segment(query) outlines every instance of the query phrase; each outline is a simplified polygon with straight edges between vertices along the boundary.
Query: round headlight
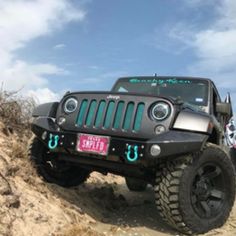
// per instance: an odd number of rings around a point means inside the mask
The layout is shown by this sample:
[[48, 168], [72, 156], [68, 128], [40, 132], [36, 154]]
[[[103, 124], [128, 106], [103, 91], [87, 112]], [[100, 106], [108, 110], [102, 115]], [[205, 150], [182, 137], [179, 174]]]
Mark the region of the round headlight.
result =
[[78, 101], [74, 98], [70, 98], [68, 99], [67, 99], [64, 105], [64, 110], [66, 113], [70, 113], [74, 112], [77, 108], [78, 104]]
[[167, 103], [163, 102], [158, 102], [160, 103], [155, 104], [151, 111], [151, 114], [154, 119], [158, 121], [159, 121], [163, 120], [169, 116], [170, 112], [170, 107]]

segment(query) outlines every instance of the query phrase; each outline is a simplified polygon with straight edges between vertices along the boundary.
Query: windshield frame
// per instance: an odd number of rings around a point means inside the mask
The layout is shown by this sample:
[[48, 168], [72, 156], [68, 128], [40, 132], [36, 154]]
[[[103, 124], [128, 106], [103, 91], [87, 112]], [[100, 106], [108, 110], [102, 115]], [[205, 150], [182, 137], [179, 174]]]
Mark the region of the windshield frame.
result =
[[[151, 83], [157, 81], [161, 81], [163, 80], [164, 82], [168, 80], [175, 81], [181, 81], [182, 84], [187, 83], [186, 81], [202, 82], [206, 84], [207, 88], [205, 96], [205, 100], [204, 104], [197, 105], [195, 106], [204, 107], [204, 109], [205, 111], [208, 106], [209, 108], [210, 92], [210, 85], [212, 82], [210, 79], [193, 77], [185, 77], [157, 76], [139, 76], [135, 77], [124, 77], [117, 80], [113, 87], [111, 91], [113, 92], [120, 93], [128, 93], [126, 92], [118, 91], [117, 85], [118, 87], [120, 83], [125, 82], [129, 82], [133, 79], [134, 83]], [[139, 92], [127, 92], [129, 93], [146, 95], [145, 93]], [[158, 95], [152, 94], [150, 95], [149, 93], [149, 96], [157, 96], [158, 98]], [[182, 102], [188, 103], [188, 101], [184, 101]], [[162, 84], [158, 82], [160, 85]], [[167, 98], [169, 97], [167, 96], [166, 96]], [[194, 106], [196, 105], [194, 104], [193, 104]]]

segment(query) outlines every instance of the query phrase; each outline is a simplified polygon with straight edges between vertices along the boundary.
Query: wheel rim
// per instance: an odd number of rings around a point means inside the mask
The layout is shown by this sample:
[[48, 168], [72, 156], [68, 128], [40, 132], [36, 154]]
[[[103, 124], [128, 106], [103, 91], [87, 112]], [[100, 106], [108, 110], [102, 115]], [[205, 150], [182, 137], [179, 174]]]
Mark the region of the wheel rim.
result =
[[224, 205], [225, 199], [225, 195], [224, 176], [220, 167], [213, 163], [209, 163], [211, 164], [206, 164], [200, 167], [197, 171], [192, 185], [191, 192], [191, 200], [193, 208], [198, 215], [202, 218], [210, 218], [215, 217], [221, 212]]

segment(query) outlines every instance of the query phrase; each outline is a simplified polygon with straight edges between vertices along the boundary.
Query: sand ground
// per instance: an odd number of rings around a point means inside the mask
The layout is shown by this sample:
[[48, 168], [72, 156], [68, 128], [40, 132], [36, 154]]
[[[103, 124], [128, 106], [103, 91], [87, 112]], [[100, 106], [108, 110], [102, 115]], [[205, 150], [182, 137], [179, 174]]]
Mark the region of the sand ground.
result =
[[[0, 235], [13, 236], [57, 236], [62, 235], [71, 236], [75, 235], [82, 236], [103, 236], [107, 235], [122, 236], [158, 236], [181, 235], [165, 224], [160, 218], [155, 206], [153, 189], [150, 185], [145, 192], [139, 193], [130, 192], [126, 187], [124, 178], [110, 174], [106, 176], [97, 173], [93, 173], [87, 182], [75, 188], [65, 189], [52, 184], [45, 183], [38, 177], [28, 161], [24, 156], [24, 147], [14, 135], [7, 136], [0, 132], [0, 202], [1, 206], [0, 211]], [[208, 236], [231, 236], [236, 235], [236, 205], [228, 221], [222, 228], [214, 230], [206, 234]], [[18, 148], [22, 153], [16, 155]]]

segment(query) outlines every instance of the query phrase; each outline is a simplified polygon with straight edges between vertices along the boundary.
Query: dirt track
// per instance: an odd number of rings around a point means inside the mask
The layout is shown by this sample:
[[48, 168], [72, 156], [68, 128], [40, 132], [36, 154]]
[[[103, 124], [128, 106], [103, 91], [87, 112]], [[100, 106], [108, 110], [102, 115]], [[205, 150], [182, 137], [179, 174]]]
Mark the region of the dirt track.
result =
[[[70, 236], [76, 235], [83, 236], [98, 236], [111, 235], [120, 236], [124, 235], [143, 236], [156, 236], [179, 235], [179, 233], [170, 228], [161, 221], [155, 206], [153, 189], [150, 186], [144, 193], [135, 193], [128, 191], [123, 178], [113, 175], [103, 176], [97, 173], [93, 173], [86, 183], [78, 187], [70, 189], [66, 189], [50, 184], [46, 184], [37, 176], [27, 160], [24, 156], [25, 144], [19, 144], [19, 140], [14, 136], [6, 136], [0, 132], [0, 201], [1, 205], [0, 212], [0, 235], [27, 236], [65, 235]], [[221, 235], [230, 236], [236, 235], [236, 207], [234, 207], [232, 214], [226, 225], [220, 229], [214, 230], [205, 235], [212, 236], [217, 236]]]

